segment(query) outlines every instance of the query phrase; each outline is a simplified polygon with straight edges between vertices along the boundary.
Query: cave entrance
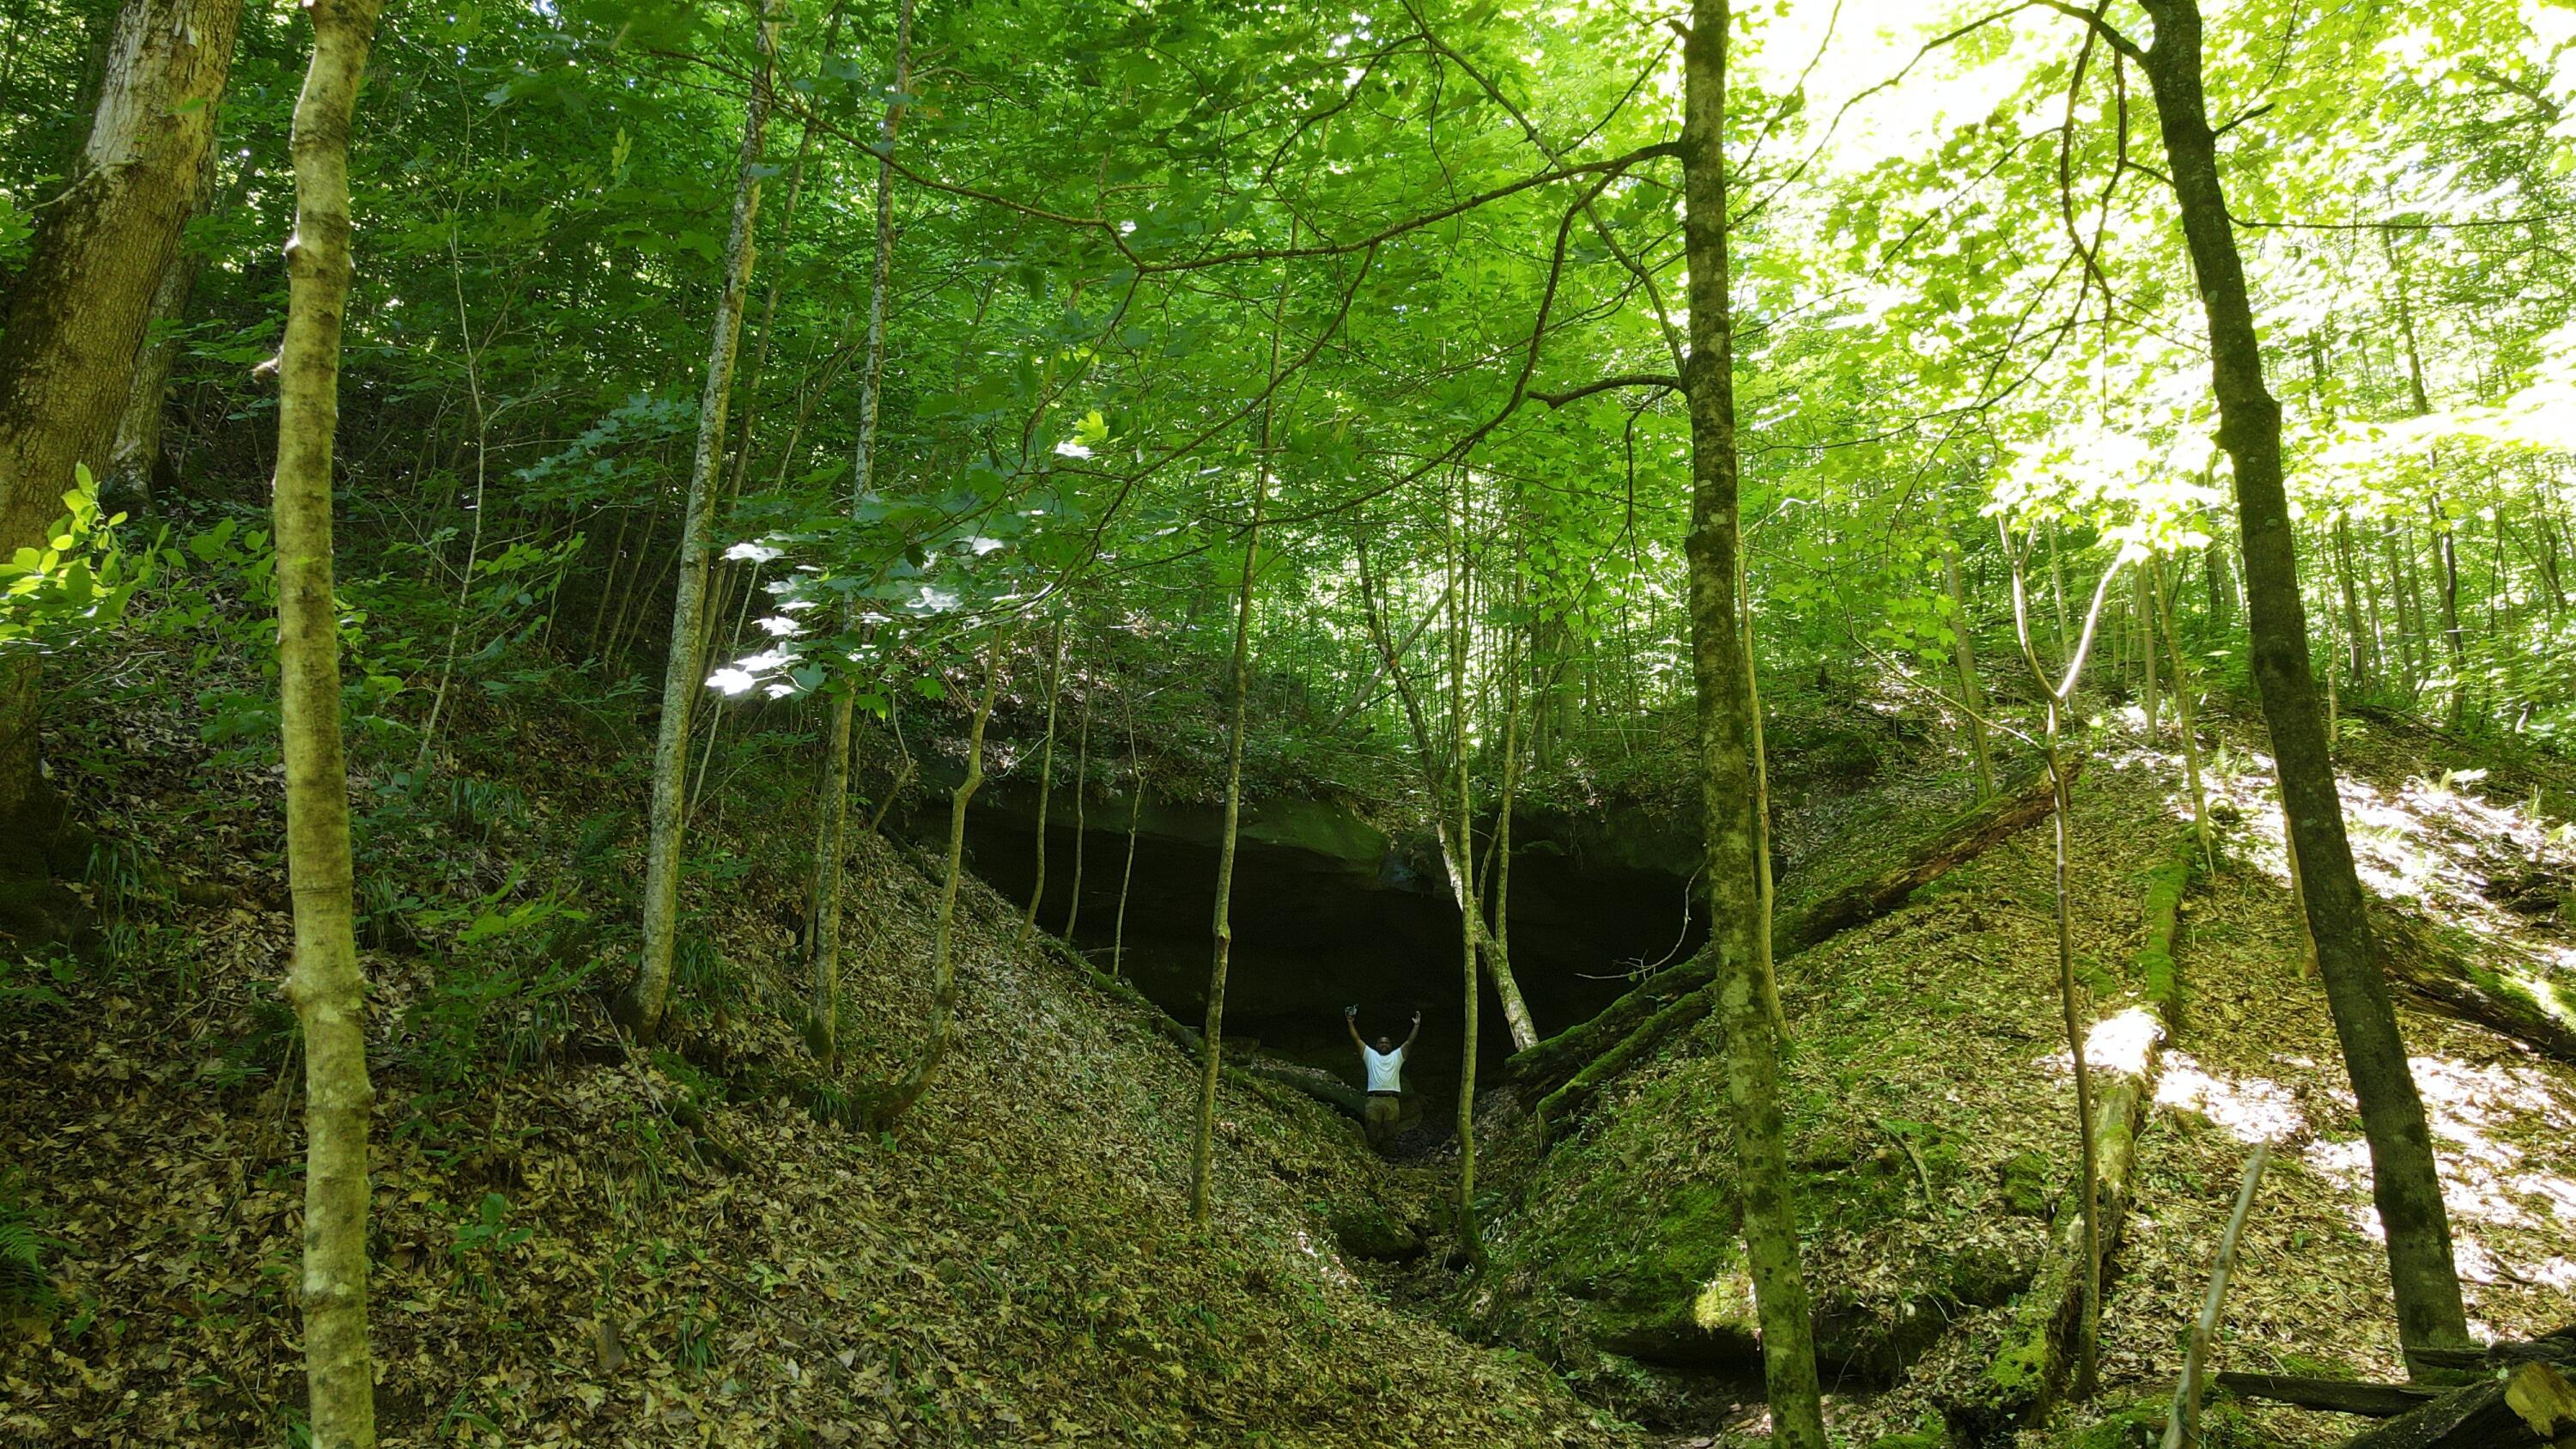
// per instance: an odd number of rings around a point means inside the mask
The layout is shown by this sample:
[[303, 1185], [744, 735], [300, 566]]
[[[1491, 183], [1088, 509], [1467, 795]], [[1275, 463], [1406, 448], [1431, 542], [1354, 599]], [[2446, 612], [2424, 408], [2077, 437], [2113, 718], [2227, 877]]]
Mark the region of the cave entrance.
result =
[[[1460, 927], [1430, 837], [1390, 839], [1337, 802], [1286, 801], [1247, 806], [1236, 859], [1226, 1029], [1228, 1042], [1315, 1067], [1360, 1086], [1361, 1064], [1343, 1029], [1343, 1006], [1358, 1005], [1363, 1036], [1404, 1038], [1415, 1010], [1425, 1019], [1406, 1068], [1406, 1128], [1444, 1136], [1453, 1118], [1462, 1045]], [[1629, 988], [1639, 968], [1686, 959], [1705, 935], [1704, 912], [1685, 906], [1696, 833], [1515, 815], [1509, 940], [1515, 975], [1542, 1035], [1586, 1020]], [[1140, 822], [1126, 917], [1123, 973], [1155, 1004], [1194, 1029], [1204, 1021], [1222, 807], [1148, 804]], [[1078, 832], [1071, 798], [1060, 794], [1049, 809], [1047, 878], [1040, 927], [1061, 932], [1073, 903], [1075, 847], [1084, 855], [1073, 943], [1108, 969], [1126, 851], [1127, 802], [1093, 800]], [[1025, 904], [1036, 866], [1036, 791], [1003, 787], [978, 797], [967, 834], [971, 868], [1003, 894]], [[1496, 1085], [1511, 1045], [1497, 994], [1480, 981], [1478, 1082]]]

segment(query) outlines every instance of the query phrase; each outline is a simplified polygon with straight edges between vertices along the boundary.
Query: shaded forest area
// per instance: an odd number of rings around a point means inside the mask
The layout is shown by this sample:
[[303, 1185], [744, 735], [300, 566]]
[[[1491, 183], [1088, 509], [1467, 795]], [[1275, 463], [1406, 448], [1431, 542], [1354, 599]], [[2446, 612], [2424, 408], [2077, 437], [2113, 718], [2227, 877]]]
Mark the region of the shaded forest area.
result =
[[0, 0], [0, 1442], [246, 1445], [801, 1444], [2440, 1446], [2576, 1445], [2576, 96], [2576, 13], [2542, 3], [1440, 4], [486, 0]]

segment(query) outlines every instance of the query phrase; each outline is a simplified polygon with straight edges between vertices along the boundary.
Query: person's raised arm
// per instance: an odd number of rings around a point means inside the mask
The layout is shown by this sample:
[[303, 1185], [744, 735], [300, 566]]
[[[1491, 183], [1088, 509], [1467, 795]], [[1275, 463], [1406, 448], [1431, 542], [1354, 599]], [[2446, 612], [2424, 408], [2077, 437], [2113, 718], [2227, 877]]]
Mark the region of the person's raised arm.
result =
[[1363, 1051], [1367, 1050], [1367, 1045], [1356, 1029], [1356, 1017], [1358, 1008], [1354, 1005], [1345, 1007], [1345, 1022], [1346, 1030], [1352, 1039]]
[[1422, 1020], [1422, 1013], [1418, 1010], [1413, 1014], [1412, 1023], [1412, 1028], [1402, 1045], [1398, 1048], [1399, 1052], [1408, 1050], [1418, 1036]]

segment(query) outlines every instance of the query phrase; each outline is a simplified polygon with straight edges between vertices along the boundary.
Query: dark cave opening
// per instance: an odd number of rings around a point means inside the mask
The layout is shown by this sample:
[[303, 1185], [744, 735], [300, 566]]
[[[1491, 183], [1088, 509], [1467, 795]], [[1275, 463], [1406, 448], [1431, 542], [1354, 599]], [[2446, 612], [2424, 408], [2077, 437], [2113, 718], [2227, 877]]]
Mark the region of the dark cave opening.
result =
[[[1362, 1083], [1361, 1061], [1343, 1028], [1343, 1006], [1357, 1005], [1363, 1035], [1404, 1038], [1413, 1011], [1423, 1012], [1422, 1031], [1406, 1062], [1406, 1124], [1444, 1135], [1454, 1112], [1463, 1042], [1461, 928], [1429, 836], [1389, 838], [1336, 803], [1271, 801], [1247, 807], [1237, 849], [1226, 1039]], [[1641, 970], [1686, 959], [1705, 936], [1704, 913], [1687, 902], [1696, 835], [1634, 821], [1515, 815], [1508, 939], [1514, 974], [1542, 1036], [1586, 1020], [1630, 987]], [[1144, 995], [1188, 1026], [1204, 1021], [1222, 810], [1218, 806], [1148, 806], [1137, 830], [1120, 968]], [[1078, 830], [1071, 796], [1059, 795], [1049, 807], [1046, 888], [1039, 925], [1059, 933], [1074, 916], [1073, 942], [1103, 970], [1110, 970], [1127, 849], [1128, 801], [1093, 799]], [[1024, 904], [1036, 872], [1037, 791], [989, 789], [969, 812], [969, 867], [1005, 895]], [[1489, 982], [1479, 982], [1478, 1090], [1497, 1084], [1512, 1046], [1499, 999]], [[916, 838], [945, 829], [945, 810], [920, 810], [906, 824]], [[1074, 912], [1077, 841], [1081, 852], [1079, 912]]]

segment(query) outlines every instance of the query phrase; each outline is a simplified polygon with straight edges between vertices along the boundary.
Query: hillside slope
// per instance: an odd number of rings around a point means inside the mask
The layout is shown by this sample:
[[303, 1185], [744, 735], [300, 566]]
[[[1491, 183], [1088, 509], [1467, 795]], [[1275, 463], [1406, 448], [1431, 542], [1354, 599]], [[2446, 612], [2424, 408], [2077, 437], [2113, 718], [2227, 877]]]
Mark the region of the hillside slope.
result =
[[[1780, 963], [1792, 1041], [1782, 1086], [1832, 1423], [1857, 1443], [1944, 1423], [1964, 1433], [2069, 1202], [2078, 1144], [2055, 977], [2051, 831], [2031, 829], [1916, 893], [1906, 908]], [[2192, 1320], [2251, 1143], [2275, 1144], [2230, 1297], [2220, 1368], [2403, 1378], [2357, 1114], [2318, 984], [2305, 976], [2258, 722], [2222, 719], [2211, 785], [2228, 826], [2216, 872], [2195, 871], [2181, 907], [2181, 1018], [2152, 1069], [2122, 1240], [2106, 1279], [2102, 1395], [2021, 1433], [2025, 1444], [2127, 1443], [2129, 1407], [2160, 1431], [2179, 1338]], [[1705, 1021], [1614, 1082], [1586, 1116], [1538, 1148], [1526, 1123], [1500, 1141], [1512, 1208], [1489, 1226], [1498, 1274], [1468, 1305], [1493, 1335], [1548, 1356], [1591, 1396], [1645, 1419], [1704, 1434], [1751, 1426], [1732, 1406], [1759, 1393], [1759, 1360], [1729, 1185], [1732, 1130], [1717, 1032]], [[2398, 1003], [2437, 1143], [2474, 1331], [2486, 1337], [2529, 1337], [2562, 1325], [2576, 1269], [2565, 1227], [2576, 1200], [2564, 1144], [2576, 1138], [2576, 1066], [2400, 991]], [[2472, 960], [2519, 962], [2576, 984], [2567, 909], [2533, 910], [2538, 885], [2576, 878], [2570, 832], [2533, 811], [2543, 777], [2473, 771], [2435, 736], [2355, 722], [2347, 732], [2345, 793], [2364, 874], [2390, 910], [2460, 927]], [[2115, 1025], [2145, 1004], [2143, 905], [2188, 825], [2180, 758], [2116, 733], [2078, 786], [2072, 846], [2076, 962], [2089, 1022]], [[2336, 1443], [2358, 1424], [2251, 1405], [2229, 1418], [2244, 1443]], [[1823, 851], [1869, 859], [1874, 834]], [[2107, 1039], [2094, 1037], [2098, 1090]]]
[[[773, 762], [747, 757], [698, 837], [679, 1049], [632, 1056], [606, 1024], [595, 988], [615, 977], [636, 862], [637, 791], [591, 711], [468, 703], [461, 750], [431, 782], [381, 760], [355, 784], [375, 1079], [374, 1319], [386, 1444], [1595, 1444], [1623, 1437], [1530, 1360], [1468, 1344], [1383, 1302], [1339, 1255], [1335, 1216], [1411, 1237], [1430, 1191], [1368, 1157], [1347, 1121], [1289, 1092], [1229, 1084], [1221, 1127], [1216, 1224], [1203, 1242], [1185, 1224], [1195, 1066], [1061, 959], [1013, 950], [1016, 911], [971, 880], [961, 909], [962, 1035], [930, 1095], [891, 1135], [870, 1141], [805, 1109], [902, 1060], [923, 1012], [935, 887], [917, 859], [871, 836], [852, 852], [851, 1073], [818, 1084], [791, 1033], [802, 784]], [[124, 713], [78, 755], [102, 935], [89, 952], [12, 970], [0, 1061], [7, 1220], [41, 1237], [41, 1281], [17, 1284], [18, 1326], [0, 1353], [0, 1440], [236, 1445], [300, 1443], [298, 1099], [292, 1023], [274, 994], [289, 943], [274, 774], [257, 752], [208, 746], [178, 704], [193, 692], [165, 674], [126, 681]]]

